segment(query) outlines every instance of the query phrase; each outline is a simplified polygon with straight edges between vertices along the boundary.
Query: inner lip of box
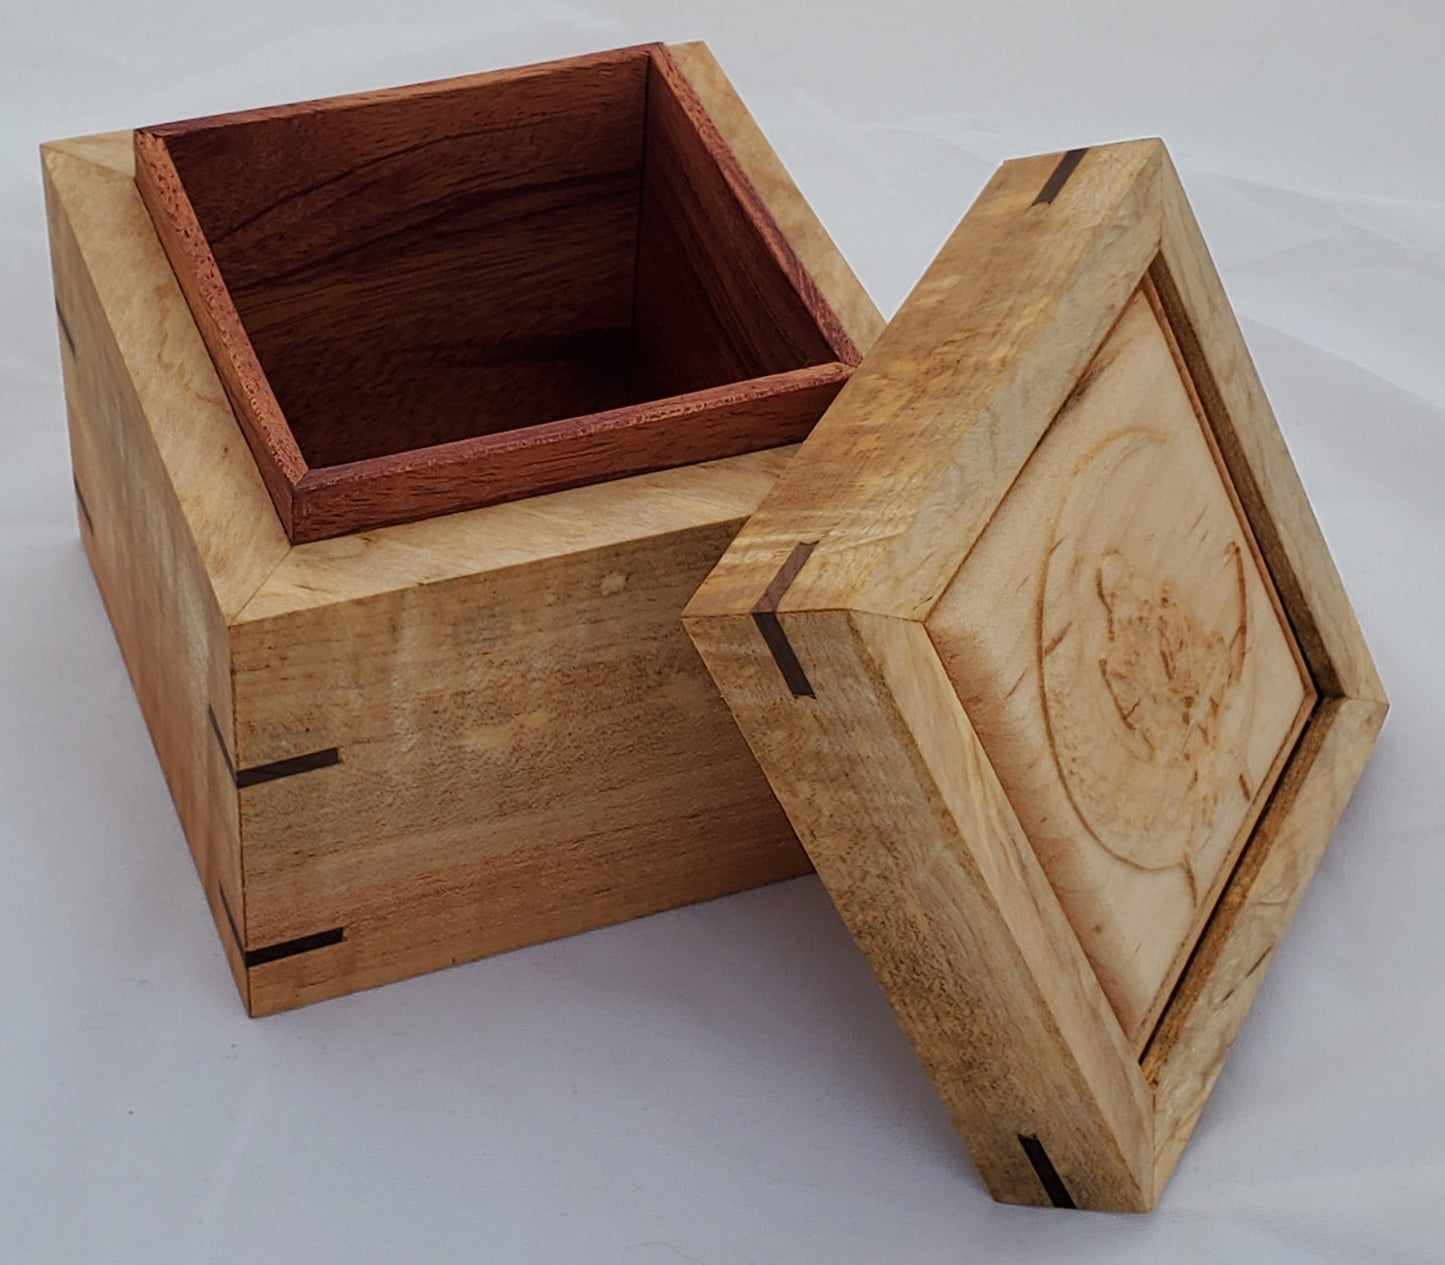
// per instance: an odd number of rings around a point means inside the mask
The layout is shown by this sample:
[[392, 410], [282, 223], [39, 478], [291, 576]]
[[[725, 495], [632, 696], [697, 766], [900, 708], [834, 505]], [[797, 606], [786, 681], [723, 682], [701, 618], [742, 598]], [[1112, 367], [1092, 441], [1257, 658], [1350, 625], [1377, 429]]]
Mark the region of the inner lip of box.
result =
[[[443, 83], [147, 129], [137, 134], [138, 182], [199, 319], [258, 462], [279, 467], [290, 497], [425, 467], [432, 474], [469, 453], [499, 462], [530, 442], [563, 443], [534, 475], [497, 490], [479, 469], [471, 505], [793, 441], [806, 434], [859, 355], [814, 289], [663, 45], [656, 45]], [[370, 515], [373, 523], [461, 508], [454, 488], [436, 504]], [[630, 434], [638, 422], [649, 435], [645, 459]], [[709, 427], [718, 442], [698, 456]]]

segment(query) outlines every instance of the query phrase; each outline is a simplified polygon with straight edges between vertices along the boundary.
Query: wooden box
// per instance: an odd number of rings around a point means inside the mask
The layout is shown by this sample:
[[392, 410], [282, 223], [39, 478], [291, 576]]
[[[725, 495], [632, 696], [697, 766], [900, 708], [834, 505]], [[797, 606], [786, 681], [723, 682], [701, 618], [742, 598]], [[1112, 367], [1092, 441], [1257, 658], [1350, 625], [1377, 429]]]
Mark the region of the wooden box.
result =
[[1015, 161], [1002, 167], [690, 605], [684, 620], [852, 933], [858, 941], [997, 1199], [1123, 1211], [1149, 1209], [1168, 1178], [1385, 717], [1386, 697], [1164, 146], [1148, 141]]
[[655, 46], [414, 88], [51, 144], [43, 156], [80, 531], [247, 1008], [256, 1015], [800, 873], [809, 864], [678, 622], [681, 609], [878, 331], [877, 315], [703, 45]]

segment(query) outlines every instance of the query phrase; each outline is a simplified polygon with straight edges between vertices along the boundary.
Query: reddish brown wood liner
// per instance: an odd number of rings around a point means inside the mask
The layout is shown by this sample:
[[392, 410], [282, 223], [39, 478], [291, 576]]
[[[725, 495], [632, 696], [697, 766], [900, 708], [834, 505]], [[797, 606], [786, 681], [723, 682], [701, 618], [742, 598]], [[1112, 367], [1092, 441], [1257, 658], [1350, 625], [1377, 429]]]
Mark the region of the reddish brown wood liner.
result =
[[147, 128], [136, 133], [137, 182], [288, 535], [301, 542], [793, 442], [805, 436], [859, 360], [858, 352], [775, 224], [665, 46], [649, 45], [515, 70]]

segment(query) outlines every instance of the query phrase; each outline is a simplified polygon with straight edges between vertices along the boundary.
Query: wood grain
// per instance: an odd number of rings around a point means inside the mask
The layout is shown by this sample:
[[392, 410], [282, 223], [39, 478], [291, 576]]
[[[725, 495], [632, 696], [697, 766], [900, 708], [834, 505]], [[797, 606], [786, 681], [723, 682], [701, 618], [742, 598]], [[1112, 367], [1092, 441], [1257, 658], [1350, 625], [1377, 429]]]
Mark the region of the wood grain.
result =
[[[267, 491], [244, 443], [239, 443], [235, 417], [197, 331], [196, 322], [169, 269], [152, 224], [133, 185], [132, 133], [118, 132], [50, 143], [41, 150], [51, 207], [66, 222], [126, 364], [129, 381], [167, 479], [171, 482], [215, 599], [227, 619], [239, 612], [289, 549], [287, 538], [269, 508]], [[200, 478], [201, 465], [215, 466], [215, 477]], [[64, 294], [57, 294], [57, 314], [65, 313]], [[67, 320], [77, 337], [86, 332]]]
[[1129, 1039], [1141, 1051], [1313, 705], [1315, 693], [1213, 458], [1206, 434], [1147, 295], [1141, 291], [1127, 307], [927, 621], [932, 640]]
[[292, 532], [294, 485], [306, 471], [306, 462], [277, 400], [209, 246], [163, 139], [143, 132], [134, 133], [135, 181], [204, 343], [211, 352], [213, 364], [285, 531]]
[[[1005, 163], [689, 606], [683, 620], [995, 1195], [1006, 1201], [1123, 1210], [1151, 1207], [1168, 1177], [1369, 750], [1385, 708], [1372, 664], [1162, 144], [1145, 141]], [[775, 655], [781, 638], [810, 689], [793, 690]], [[775, 636], [754, 618], [767, 594]]]
[[[429, 94], [366, 98], [350, 109], [314, 109], [162, 132], [238, 312], [309, 468], [318, 468], [532, 424], [627, 403], [626, 370], [644, 133], [642, 111], [649, 60], [644, 50], [629, 51], [460, 81]], [[243, 183], [232, 179], [237, 157], [262, 156]]]
[[645, 475], [544, 496], [292, 547], [243, 608], [249, 620], [376, 598], [412, 587], [424, 588], [485, 570], [522, 568], [576, 553], [624, 546], [631, 540], [665, 537], [700, 523], [743, 522], [797, 450], [789, 447]]
[[1157, 1179], [1162, 1184], [1172, 1173], [1288, 926], [1360, 775], [1388, 711], [1388, 700], [1363, 635], [1179, 179], [1165, 155], [1160, 252], [1150, 273], [1218, 443], [1220, 458], [1247, 516], [1321, 699], [1218, 906], [1144, 1056], [1144, 1068], [1156, 1097]]
[[631, 374], [632, 390], [641, 397], [667, 397], [718, 384], [764, 377], [801, 366], [832, 362], [856, 364], [860, 354], [814, 286], [743, 175], [685, 76], [665, 51], [653, 58], [646, 102], [646, 154], [641, 193]]
[[[334, 989], [336, 969], [365, 982], [402, 961], [441, 951], [471, 957], [582, 930], [798, 873], [808, 865], [675, 617], [740, 524], [725, 520], [430, 582], [422, 595], [411, 585], [359, 601], [241, 619], [234, 627], [238, 758], [250, 765], [336, 745], [340, 759], [331, 767], [241, 792], [249, 934], [263, 944], [335, 924], [348, 927], [347, 941], [327, 951], [328, 963], [279, 965], [251, 985], [257, 1011], [295, 1004]], [[626, 482], [607, 486], [621, 502], [606, 518], [625, 513]]]
[[1156, 1181], [1161, 1188], [1171, 1174], [1222, 1069], [1226, 1055], [1256, 997], [1274, 953], [1284, 935], [1360, 775], [1388, 708], [1372, 700], [1333, 697], [1325, 699], [1312, 719], [1239, 868], [1222, 897], [1178, 991], [1144, 1059], [1142, 1068], [1154, 1091], [1156, 1122]]
[[[1020, 1204], [1050, 1202], [1018, 1137], [1038, 1137], [1074, 1200], [1084, 1207], [1143, 1208], [1153, 1198], [1149, 1096], [1132, 1053], [920, 624], [855, 612], [789, 611], [784, 598], [781, 623], [817, 697], [794, 696], [767, 651], [749, 613], [685, 622], [821, 876], [995, 1197]], [[845, 778], [836, 775], [836, 752], [853, 752]]]
[[1176, 174], [1169, 165], [1162, 201], [1160, 252], [1152, 271], [1172, 324], [1180, 331], [1182, 350], [1212, 420], [1224, 462], [1245, 507], [1322, 694], [1386, 703], [1386, 696], [1355, 616], [1223, 287]]
[[660, 44], [426, 85], [149, 128], [136, 135], [139, 182], [293, 542], [793, 441], [805, 434], [832, 394], [814, 389], [820, 372], [841, 383], [860, 353], [811, 281], [682, 72]]

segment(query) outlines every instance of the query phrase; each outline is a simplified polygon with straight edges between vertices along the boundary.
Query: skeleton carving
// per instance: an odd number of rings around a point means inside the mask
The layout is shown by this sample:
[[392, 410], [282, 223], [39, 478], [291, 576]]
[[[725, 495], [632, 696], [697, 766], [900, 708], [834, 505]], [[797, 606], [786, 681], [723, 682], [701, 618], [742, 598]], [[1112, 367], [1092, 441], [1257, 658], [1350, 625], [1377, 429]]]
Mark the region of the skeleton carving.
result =
[[[1108, 613], [1108, 651], [1099, 666], [1124, 723], [1139, 733], [1160, 760], [1197, 763], [1209, 756], [1217, 740], [1218, 720], [1227, 689], [1239, 679], [1243, 667], [1246, 629], [1243, 617], [1229, 642], [1219, 632], [1207, 633], [1170, 580], [1156, 586], [1130, 568], [1118, 553], [1110, 552], [1100, 561], [1097, 591]], [[1231, 543], [1230, 549], [1243, 591], [1243, 565], [1238, 546]]]
[[[1245, 561], [1238, 541], [1203, 543], [1195, 565], [1204, 580], [1185, 588], [1105, 535], [1110, 519], [1096, 512], [1099, 486], [1111, 487], [1121, 496], [1141, 495], [1163, 438], [1148, 429], [1116, 433], [1081, 461], [1076, 487], [1095, 491], [1067, 497], [1056, 524], [1041, 597], [1039, 629], [1041, 676], [1054, 759], [1071, 802], [1093, 839], [1118, 858], [1141, 869], [1181, 868], [1196, 902], [1200, 895], [1195, 855], [1211, 832], [1222, 794], [1252, 796], [1254, 789], [1238, 766], [1237, 732], [1243, 716], [1248, 617]], [[1218, 605], [1200, 609], [1201, 591], [1214, 594]], [[1094, 480], [1078, 479], [1090, 466]]]

